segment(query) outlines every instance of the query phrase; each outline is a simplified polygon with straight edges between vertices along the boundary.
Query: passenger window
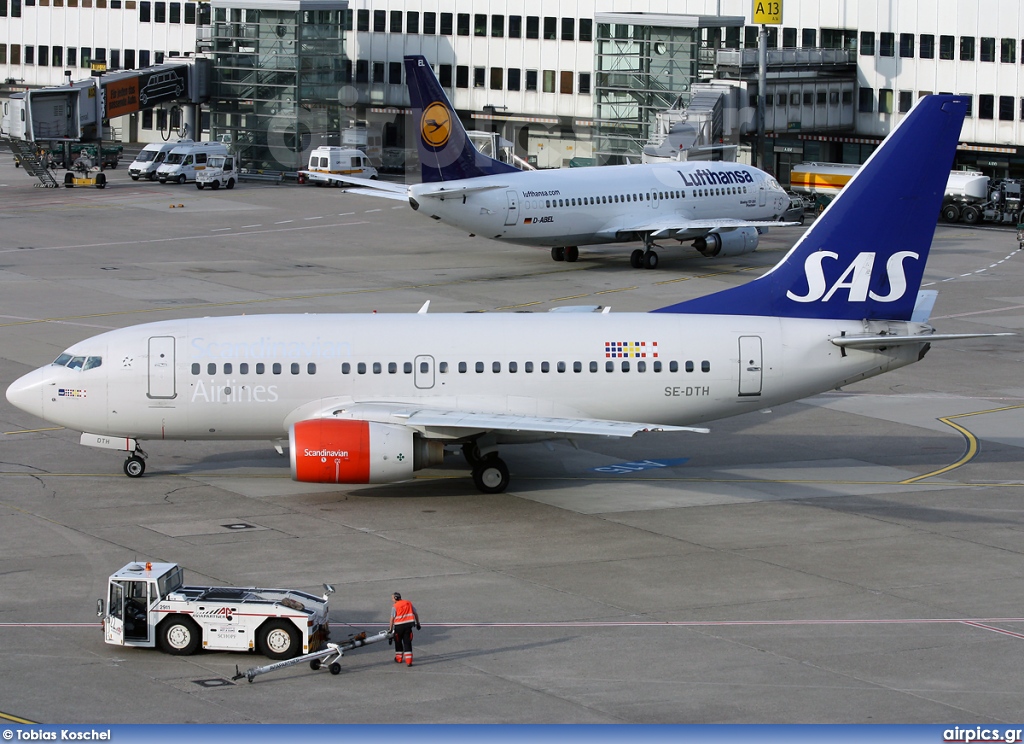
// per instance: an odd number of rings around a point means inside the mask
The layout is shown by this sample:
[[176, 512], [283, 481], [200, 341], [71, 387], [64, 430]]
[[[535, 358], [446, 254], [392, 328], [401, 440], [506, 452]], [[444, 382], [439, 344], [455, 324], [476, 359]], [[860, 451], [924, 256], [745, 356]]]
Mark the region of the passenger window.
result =
[[347, 375], [351, 373], [351, 364], [345, 361], [342, 365], [342, 374]]
[[518, 370], [518, 363], [513, 361], [508, 363], [508, 371], [511, 373], [516, 373]]
[[484, 364], [482, 361], [478, 361], [475, 365], [475, 369], [476, 373], [483, 373], [484, 371]]
[[446, 362], [440, 362], [439, 365], [439, 373], [444, 374], [448, 373], [448, 363]]
[[662, 370], [662, 362], [660, 361], [655, 361], [653, 364], [653, 371], [656, 373], [660, 373]]
[[249, 363], [239, 363], [239, 372], [241, 375], [245, 375], [249, 374]]
[[194, 375], [199, 375], [201, 371], [201, 365], [198, 363], [193, 363], [191, 366], [191, 373]]
[[646, 371], [646, 362], [640, 360], [637, 364], [637, 372], [642, 373]]
[[224, 374], [228, 375], [232, 373], [233, 369], [233, 365], [230, 363], [225, 363], [223, 367]]
[[706, 360], [701, 362], [701, 371], [705, 373], [711, 372], [710, 371], [710, 362]]
[[492, 372], [495, 373], [500, 373], [501, 371], [501, 363], [496, 361], [492, 363]]
[[412, 369], [412, 363], [410, 362], [405, 362], [403, 365], [403, 372], [406, 374], [411, 374], [413, 370]]
[[678, 372], [678, 362], [676, 361], [671, 361], [669, 367], [669, 372], [674, 373]]
[[366, 374], [366, 364], [361, 362], [357, 364], [357, 374], [362, 375]]
[[397, 363], [393, 362], [392, 362], [388, 364], [388, 370], [389, 374], [396, 374], [397, 372]]
[[685, 364], [685, 372], [690, 373], [694, 372], [694, 365], [693, 361], [687, 361]]
[[565, 362], [561, 361], [558, 361], [556, 367], [558, 373], [564, 373], [566, 370], [566, 366]]
[[256, 369], [256, 373], [257, 375], [261, 375], [265, 373], [265, 364], [263, 363], [257, 363], [255, 369]]
[[606, 361], [605, 366], [605, 372], [610, 373], [614, 371], [614, 362], [610, 361]]
[[311, 362], [307, 364], [307, 374], [313, 375], [316, 374], [316, 364]]
[[594, 361], [591, 361], [589, 365], [589, 369], [591, 373], [595, 373], [598, 372], [598, 366], [599, 368], [598, 362]]
[[467, 371], [467, 363], [465, 362], [460, 362], [458, 366], [458, 371], [461, 373], [466, 373]]
[[621, 363], [621, 368], [622, 372], [629, 372], [630, 370], [630, 364], [628, 361], [624, 360]]
[[300, 372], [300, 364], [296, 362], [292, 362], [290, 366], [290, 371], [292, 375], [298, 375]]
[[217, 368], [216, 363], [208, 363], [207, 368], [207, 374], [212, 376], [216, 374]]
[[275, 375], [280, 375], [282, 372], [282, 365], [279, 363], [274, 363], [272, 366], [272, 373]]
[[429, 371], [429, 363], [424, 361], [420, 363], [420, 372], [423, 373], [428, 373]]
[[381, 374], [382, 370], [382, 366], [380, 362], [376, 362], [372, 364], [373, 374]]
[[578, 361], [577, 361], [573, 363], [573, 372], [578, 373], [582, 372], [582, 363]]
[[527, 362], [525, 362], [524, 369], [526, 373], [534, 373], [534, 364], [531, 360]]
[[541, 372], [544, 373], [549, 373], [550, 369], [550, 365], [549, 362], [545, 361], [541, 363]]

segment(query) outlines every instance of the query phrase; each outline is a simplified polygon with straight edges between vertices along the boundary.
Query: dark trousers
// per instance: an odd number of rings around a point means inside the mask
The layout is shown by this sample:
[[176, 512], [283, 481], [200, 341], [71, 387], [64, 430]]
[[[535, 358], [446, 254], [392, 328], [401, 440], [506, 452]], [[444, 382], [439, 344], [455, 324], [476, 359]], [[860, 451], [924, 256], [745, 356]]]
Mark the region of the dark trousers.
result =
[[394, 641], [395, 653], [412, 653], [412, 646], [413, 630], [416, 623], [402, 623], [394, 626]]

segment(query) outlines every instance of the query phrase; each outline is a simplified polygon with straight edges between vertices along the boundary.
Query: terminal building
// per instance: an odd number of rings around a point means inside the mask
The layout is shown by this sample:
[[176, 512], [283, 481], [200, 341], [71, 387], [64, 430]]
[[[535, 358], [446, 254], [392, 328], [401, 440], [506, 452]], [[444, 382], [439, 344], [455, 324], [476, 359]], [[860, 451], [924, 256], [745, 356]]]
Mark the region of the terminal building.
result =
[[[806, 161], [861, 163], [922, 94], [955, 92], [971, 99], [957, 162], [995, 177], [1024, 177], [1024, 6], [1017, 0], [937, 0], [929, 5], [910, 0], [785, 0], [781, 27], [768, 27], [766, 142], [756, 142], [758, 27], [750, 25], [751, 0], [507, 0], [499, 4], [471, 0], [412, 3], [401, 0], [212, 0], [208, 3], [143, 0], [0, 0], [0, 99], [27, 88], [66, 84], [102, 72], [148, 67], [172, 58], [201, 56], [213, 59], [209, 95], [196, 122], [199, 136], [229, 143], [244, 166], [293, 170], [303, 165], [310, 148], [325, 144], [356, 144], [381, 161], [404, 162], [408, 105], [402, 58], [410, 52], [427, 56], [468, 127], [490, 134], [536, 168], [635, 161], [653, 153], [674, 154], [685, 146], [704, 157], [752, 160], [763, 147], [765, 167], [786, 183], [791, 165]], [[166, 103], [110, 120], [111, 137], [127, 142], [148, 142], [182, 135], [183, 107]], [[693, 136], [684, 145], [671, 138], [683, 130], [670, 122], [687, 122]]]

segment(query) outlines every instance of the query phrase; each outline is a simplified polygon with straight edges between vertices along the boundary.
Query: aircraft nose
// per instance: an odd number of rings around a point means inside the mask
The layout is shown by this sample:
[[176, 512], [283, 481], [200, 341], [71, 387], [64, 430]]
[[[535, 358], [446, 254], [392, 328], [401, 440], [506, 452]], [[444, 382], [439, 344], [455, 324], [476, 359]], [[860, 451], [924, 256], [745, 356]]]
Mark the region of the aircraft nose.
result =
[[47, 371], [44, 367], [28, 373], [11, 384], [6, 391], [7, 400], [14, 406], [23, 411], [41, 417], [43, 412], [43, 391], [48, 379]]

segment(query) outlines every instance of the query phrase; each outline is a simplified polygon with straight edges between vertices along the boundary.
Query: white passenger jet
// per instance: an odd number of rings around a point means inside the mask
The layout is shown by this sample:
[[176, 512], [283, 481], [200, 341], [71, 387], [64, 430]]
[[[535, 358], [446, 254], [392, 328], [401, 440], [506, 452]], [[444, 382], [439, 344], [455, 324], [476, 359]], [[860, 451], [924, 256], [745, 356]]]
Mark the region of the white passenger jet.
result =
[[411, 55], [404, 58], [421, 165], [422, 183], [408, 186], [342, 175], [304, 172], [309, 181], [339, 181], [357, 186], [355, 192], [408, 201], [414, 210], [475, 235], [518, 244], [550, 247], [553, 260], [577, 261], [580, 245], [642, 241], [645, 248], [632, 251], [631, 266], [657, 268], [656, 240], [690, 241], [704, 256], [737, 256], [757, 249], [759, 231], [781, 224], [777, 220], [789, 208], [790, 199], [773, 177], [751, 166], [720, 162], [644, 164], [592, 168], [522, 171], [480, 153], [473, 145], [424, 56]]
[[695, 431], [694, 424], [785, 403], [890, 371], [921, 360], [933, 341], [995, 334], [938, 335], [925, 321], [935, 292], [918, 292], [967, 104], [961, 96], [924, 97], [779, 264], [753, 282], [647, 313], [439, 314], [417, 314], [255, 315], [156, 322], [108, 332], [73, 345], [51, 363], [16, 380], [7, 390], [7, 399], [20, 410], [83, 433], [81, 443], [126, 451], [125, 474], [140, 477], [145, 469], [141, 440], [288, 439], [293, 478], [318, 483], [386, 483], [409, 479], [416, 470], [441, 463], [446, 445], [461, 445], [478, 489], [489, 494], [505, 490], [510, 472], [497, 453], [501, 444], [587, 437], [627, 437], [647, 431]]

